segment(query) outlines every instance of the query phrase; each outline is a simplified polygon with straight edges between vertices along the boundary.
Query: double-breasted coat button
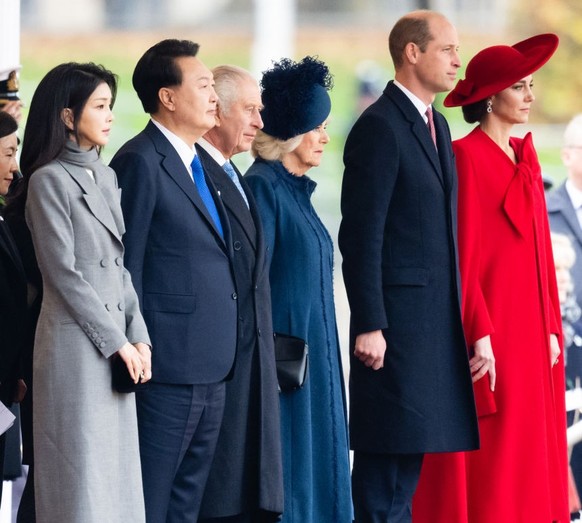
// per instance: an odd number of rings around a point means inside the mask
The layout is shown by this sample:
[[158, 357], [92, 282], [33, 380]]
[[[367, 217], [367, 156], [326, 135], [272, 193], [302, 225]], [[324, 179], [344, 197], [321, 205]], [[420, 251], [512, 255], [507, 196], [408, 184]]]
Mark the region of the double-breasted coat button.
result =
[[115, 262], [117, 266], [121, 266], [123, 262], [122, 258], [120, 257], [116, 257], [115, 260]]
[[107, 311], [111, 311], [112, 308], [110, 304], [108, 302], [107, 304], [106, 302], [105, 307]]
[[107, 267], [109, 264], [108, 260], [106, 259], [102, 259], [100, 262], [101, 267]]
[[124, 309], [123, 305], [120, 303], [118, 303], [117, 307], [119, 311], [123, 311]]
[[240, 241], [236, 240], [238, 241], [235, 241], [233, 245], [234, 245], [234, 250], [237, 251], [241, 250], [242, 245]]
[[231, 296], [231, 297], [233, 300], [237, 300], [238, 296], [236, 292], [233, 292]]

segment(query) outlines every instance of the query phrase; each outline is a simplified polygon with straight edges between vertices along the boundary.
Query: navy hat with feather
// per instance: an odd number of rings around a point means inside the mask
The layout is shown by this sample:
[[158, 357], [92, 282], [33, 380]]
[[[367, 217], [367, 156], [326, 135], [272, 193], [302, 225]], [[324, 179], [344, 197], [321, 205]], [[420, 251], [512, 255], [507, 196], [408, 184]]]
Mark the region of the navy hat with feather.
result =
[[331, 102], [328, 91], [334, 84], [328, 68], [323, 62], [314, 57], [307, 56], [298, 63], [286, 58], [274, 64], [272, 68], [264, 72], [261, 82], [263, 108], [261, 115], [264, 125], [263, 132], [278, 139], [286, 140], [313, 130], [325, 121], [331, 111]]

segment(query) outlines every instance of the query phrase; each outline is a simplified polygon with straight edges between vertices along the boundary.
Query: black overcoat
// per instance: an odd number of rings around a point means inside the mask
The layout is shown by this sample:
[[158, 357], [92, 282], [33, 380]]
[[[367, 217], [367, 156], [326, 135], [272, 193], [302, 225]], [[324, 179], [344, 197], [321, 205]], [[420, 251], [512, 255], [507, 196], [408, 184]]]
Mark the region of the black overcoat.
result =
[[238, 339], [233, 378], [226, 383], [226, 399], [224, 416], [213, 464], [205, 491], [201, 512], [202, 518], [221, 517], [261, 510], [279, 514], [283, 511], [283, 488], [280, 433], [279, 402], [274, 350], [269, 271], [261, 222], [252, 194], [237, 169], [237, 174], [249, 203], [248, 209], [236, 187], [220, 165], [201, 146], [196, 147], [204, 168], [220, 194], [230, 222], [234, 272], [238, 298]]
[[[457, 182], [449, 128], [443, 116], [434, 111], [438, 153], [420, 113], [402, 91], [390, 81], [381, 97], [362, 114], [348, 136], [344, 154], [345, 170], [342, 191], [342, 219], [339, 235], [339, 245], [343, 258], [343, 273], [351, 311], [350, 436], [353, 450], [377, 453], [415, 453], [469, 450], [478, 447], [478, 431], [467, 352], [462, 329], [456, 245], [456, 210]], [[383, 369], [376, 371], [367, 367], [352, 355], [356, 335], [382, 328], [387, 344]]]
[[26, 277], [23, 264], [10, 230], [4, 219], [0, 215], [0, 400], [9, 405], [12, 401], [16, 379], [21, 377], [20, 358], [24, 342], [27, 313], [27, 294]]

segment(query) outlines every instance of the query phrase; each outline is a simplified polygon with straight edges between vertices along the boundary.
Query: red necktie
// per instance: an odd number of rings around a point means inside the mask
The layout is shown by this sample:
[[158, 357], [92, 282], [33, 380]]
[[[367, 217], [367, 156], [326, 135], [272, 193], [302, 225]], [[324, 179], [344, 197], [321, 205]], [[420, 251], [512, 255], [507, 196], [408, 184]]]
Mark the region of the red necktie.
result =
[[433, 117], [432, 107], [428, 105], [426, 112], [427, 120], [427, 124], [432, 140], [436, 148], [436, 135]]

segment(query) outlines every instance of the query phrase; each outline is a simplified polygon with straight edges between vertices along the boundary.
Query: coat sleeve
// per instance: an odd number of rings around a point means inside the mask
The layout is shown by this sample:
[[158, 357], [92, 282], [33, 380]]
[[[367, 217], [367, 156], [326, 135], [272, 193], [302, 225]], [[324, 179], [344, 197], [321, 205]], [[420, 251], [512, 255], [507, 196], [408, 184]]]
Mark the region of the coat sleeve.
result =
[[480, 204], [480, 193], [478, 185], [478, 174], [474, 167], [474, 156], [464, 149], [454, 145], [458, 175], [458, 235], [459, 265], [461, 277], [463, 322], [467, 346], [471, 347], [477, 340], [494, 332], [494, 328], [492, 323], [483, 291], [480, 277], [481, 269], [481, 237], [483, 225]]
[[33, 174], [30, 181], [26, 207], [26, 219], [31, 232], [39, 267], [41, 271], [45, 287], [52, 289], [59, 298], [66, 311], [82, 329], [90, 340], [106, 358], [117, 352], [128, 341], [125, 335], [106, 310], [102, 301], [93, 287], [76, 267], [74, 227], [71, 218], [71, 201], [66, 186], [67, 177], [63, 173], [50, 169], [41, 169]]
[[344, 280], [350, 305], [352, 330], [354, 335], [387, 328], [390, 321], [385, 310], [383, 291], [382, 266], [385, 230], [388, 213], [398, 174], [399, 150], [396, 136], [386, 120], [375, 115], [369, 114], [357, 121], [348, 138], [344, 154], [345, 167], [342, 186], [341, 205], [342, 219], [339, 232], [338, 242], [343, 260], [342, 265]]

